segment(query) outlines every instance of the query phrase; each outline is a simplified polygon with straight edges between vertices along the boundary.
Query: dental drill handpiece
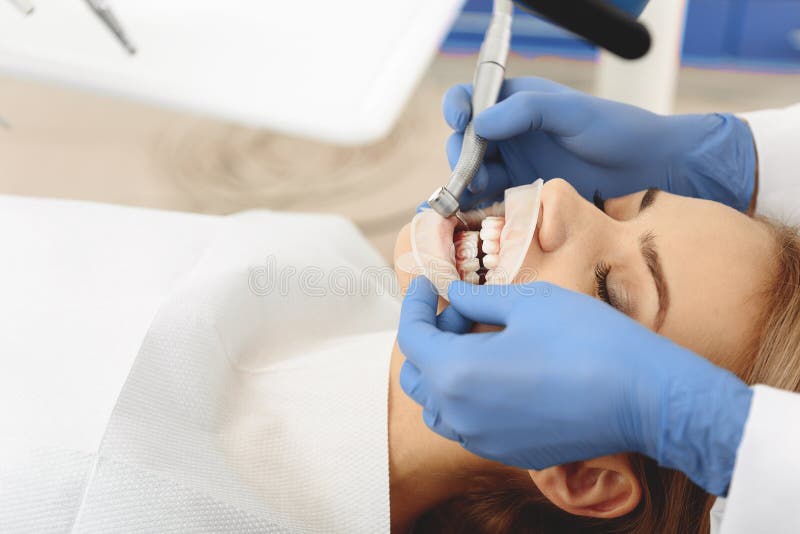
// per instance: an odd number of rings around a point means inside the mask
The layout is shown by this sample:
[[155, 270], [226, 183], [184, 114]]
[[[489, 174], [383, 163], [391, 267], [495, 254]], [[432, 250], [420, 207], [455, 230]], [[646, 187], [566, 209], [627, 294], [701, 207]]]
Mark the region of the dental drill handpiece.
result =
[[[511, 0], [495, 0], [491, 21], [480, 50], [478, 62], [473, 78], [472, 115], [473, 119], [482, 111], [496, 103], [504, 79], [506, 62], [510, 46], [513, 5]], [[485, 154], [487, 141], [476, 135], [471, 119], [464, 133], [464, 139], [458, 161], [451, 174], [447, 185], [436, 190], [427, 201], [431, 207], [443, 217], [448, 218], [455, 215], [460, 209], [458, 199], [477, 174]]]

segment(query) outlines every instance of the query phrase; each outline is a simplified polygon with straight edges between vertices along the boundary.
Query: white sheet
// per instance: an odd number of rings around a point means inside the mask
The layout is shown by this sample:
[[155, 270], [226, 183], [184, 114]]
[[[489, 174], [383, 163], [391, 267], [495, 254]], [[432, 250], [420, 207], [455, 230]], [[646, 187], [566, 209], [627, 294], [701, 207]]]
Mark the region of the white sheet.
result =
[[[114, 531], [289, 532], [385, 532], [389, 525], [386, 399], [389, 354], [400, 304], [380, 277], [382, 261], [351, 224], [337, 217], [253, 212], [224, 219], [66, 202], [0, 199], [3, 227], [18, 230], [2, 235], [6, 251], [13, 258], [0, 277], [11, 298], [3, 305], [4, 320], [14, 320], [14, 332], [4, 333], [0, 396], [0, 422], [5, 428], [0, 445], [0, 531]], [[252, 282], [270, 264], [276, 273], [297, 272], [283, 290]], [[345, 289], [348, 272], [367, 281], [364, 289]]]
[[0, 197], [0, 248], [3, 257], [0, 267], [0, 350], [3, 370], [0, 375], [0, 439], [12, 436], [88, 452], [96, 451], [111, 410], [156, 310], [175, 283], [197, 263], [223, 220], [215, 217], [55, 200]]

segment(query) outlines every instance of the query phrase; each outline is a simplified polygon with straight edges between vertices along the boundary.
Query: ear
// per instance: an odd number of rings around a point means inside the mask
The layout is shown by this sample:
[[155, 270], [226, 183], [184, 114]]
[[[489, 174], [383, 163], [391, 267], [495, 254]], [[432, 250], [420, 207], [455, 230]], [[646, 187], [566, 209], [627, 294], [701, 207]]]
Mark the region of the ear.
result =
[[565, 511], [574, 515], [601, 518], [611, 518], [620, 517], [634, 510], [641, 500], [641, 483], [633, 470], [630, 454], [618, 454], [585, 461], [575, 462], [538, 471], [529, 471], [531, 477], [539, 489], [551, 502]]

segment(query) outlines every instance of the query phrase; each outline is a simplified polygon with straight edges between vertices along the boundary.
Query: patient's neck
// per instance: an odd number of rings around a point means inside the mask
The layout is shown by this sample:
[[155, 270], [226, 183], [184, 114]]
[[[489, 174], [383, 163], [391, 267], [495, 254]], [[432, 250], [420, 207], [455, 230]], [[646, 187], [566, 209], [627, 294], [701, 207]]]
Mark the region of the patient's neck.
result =
[[499, 468], [497, 464], [478, 458], [464, 449], [457, 443], [442, 438], [427, 428], [422, 419], [422, 410], [400, 388], [398, 378], [404, 359], [396, 344], [392, 356], [389, 390], [389, 439], [391, 519], [393, 532], [405, 532], [415, 520], [428, 509], [465, 491], [469, 473], [487, 472]]

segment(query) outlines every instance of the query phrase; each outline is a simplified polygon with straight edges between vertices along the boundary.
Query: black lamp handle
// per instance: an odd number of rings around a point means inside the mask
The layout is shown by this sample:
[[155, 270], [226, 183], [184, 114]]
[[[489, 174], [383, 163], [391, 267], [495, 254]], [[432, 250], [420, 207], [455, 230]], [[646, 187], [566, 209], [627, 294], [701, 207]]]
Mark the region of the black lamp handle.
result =
[[637, 59], [648, 53], [651, 43], [651, 38], [647, 28], [622, 10], [602, 0], [514, 0], [522, 7], [533, 11], [556, 24], [625, 59]]

